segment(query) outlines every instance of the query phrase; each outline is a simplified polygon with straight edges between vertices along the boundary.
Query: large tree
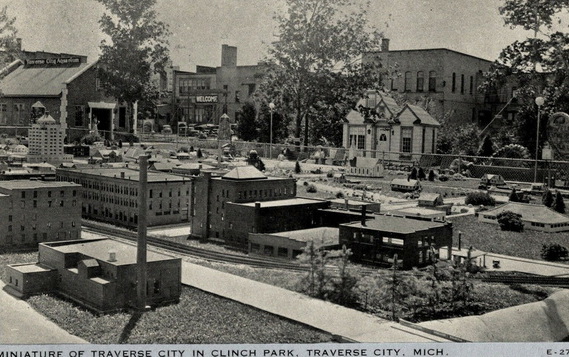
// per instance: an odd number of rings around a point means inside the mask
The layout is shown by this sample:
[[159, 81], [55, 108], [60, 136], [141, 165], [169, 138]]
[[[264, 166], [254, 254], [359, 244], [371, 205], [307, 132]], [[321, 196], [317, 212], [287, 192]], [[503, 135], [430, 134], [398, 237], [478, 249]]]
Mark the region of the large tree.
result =
[[[316, 141], [325, 135], [339, 142], [340, 121], [365, 91], [379, 85], [381, 72], [371, 64], [364, 64], [358, 59], [362, 54], [377, 50], [381, 36], [379, 32], [369, 26], [365, 16], [366, 9], [370, 5], [357, 6], [355, 0], [286, 0], [287, 12], [276, 16], [278, 24], [279, 40], [273, 43], [270, 49], [264, 80], [259, 89], [261, 100], [267, 102], [274, 101], [281, 114], [290, 118], [294, 124], [294, 136], [300, 138], [303, 133], [305, 144]], [[324, 125], [314, 124], [321, 120], [332, 121]]]
[[111, 40], [102, 40], [100, 47], [102, 54], [100, 58], [100, 78], [107, 95], [113, 96], [122, 102], [133, 103], [139, 100], [150, 100], [155, 99], [159, 96], [158, 89], [152, 84], [151, 76], [164, 70], [168, 58], [167, 37], [169, 33], [168, 26], [164, 23], [157, 20], [157, 12], [153, 9], [157, 0], [97, 0], [107, 8], [108, 12], [103, 15], [99, 22], [102, 30]]
[[489, 72], [484, 86], [486, 90], [490, 91], [505, 85], [517, 87], [516, 101], [520, 104], [520, 109], [515, 121], [507, 123], [515, 137], [515, 141], [529, 148], [530, 152], [535, 152], [535, 137], [537, 109], [534, 100], [537, 96], [545, 96], [545, 104], [542, 109], [543, 119], [540, 126], [540, 143], [545, 140], [546, 119], [552, 112], [569, 110], [569, 49], [569, 35], [566, 30], [567, 26], [563, 19], [563, 14], [569, 10], [569, 0], [505, 0], [500, 12], [504, 18], [505, 24], [513, 28], [520, 27], [531, 32], [525, 40], [516, 41], [505, 48], [503, 50]]
[[20, 51], [17, 38], [16, 39], [17, 30], [14, 25], [17, 18], [8, 16], [8, 10], [7, 6], [2, 7], [0, 10], [0, 69], [11, 62], [20, 57]]

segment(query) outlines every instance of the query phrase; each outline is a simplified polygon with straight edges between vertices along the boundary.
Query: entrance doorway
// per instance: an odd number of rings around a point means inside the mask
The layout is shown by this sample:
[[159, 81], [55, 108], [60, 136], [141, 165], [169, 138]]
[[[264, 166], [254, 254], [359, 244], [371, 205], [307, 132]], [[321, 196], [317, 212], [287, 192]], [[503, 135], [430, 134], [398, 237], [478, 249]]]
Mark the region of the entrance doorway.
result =
[[92, 108], [92, 114], [93, 124], [97, 123], [97, 129], [100, 136], [106, 139], [111, 139], [111, 124], [112, 110], [110, 109]]

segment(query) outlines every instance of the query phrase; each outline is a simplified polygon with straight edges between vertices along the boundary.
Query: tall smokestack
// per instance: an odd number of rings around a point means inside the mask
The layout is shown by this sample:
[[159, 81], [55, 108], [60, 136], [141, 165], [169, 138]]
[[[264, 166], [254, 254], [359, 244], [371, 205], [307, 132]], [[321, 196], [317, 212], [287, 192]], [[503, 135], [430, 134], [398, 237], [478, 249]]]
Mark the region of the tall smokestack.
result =
[[137, 254], [137, 308], [142, 311], [146, 309], [146, 292], [147, 270], [147, 199], [148, 195], [147, 184], [147, 178], [148, 158], [144, 155], [139, 157], [140, 168], [139, 171], [139, 192], [138, 201], [139, 205], [138, 214], [138, 231]]

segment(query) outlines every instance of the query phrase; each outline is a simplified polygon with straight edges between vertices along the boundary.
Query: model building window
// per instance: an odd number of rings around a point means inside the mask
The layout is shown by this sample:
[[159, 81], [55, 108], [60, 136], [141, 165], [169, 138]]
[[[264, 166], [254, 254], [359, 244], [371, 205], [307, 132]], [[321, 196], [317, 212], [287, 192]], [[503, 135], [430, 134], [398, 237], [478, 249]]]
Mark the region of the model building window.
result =
[[82, 106], [75, 106], [75, 126], [83, 126], [84, 120], [84, 107]]
[[7, 104], [3, 103], [0, 103], [0, 124], [6, 124], [7, 122]]
[[456, 91], [456, 73], [453, 73], [452, 76], [452, 87], [451, 89], [453, 93]]
[[436, 90], [436, 79], [437, 75], [435, 71], [430, 71], [429, 74], [429, 91], [431, 92], [435, 92]]
[[357, 148], [360, 149], [364, 149], [365, 147], [365, 136], [363, 135], [358, 135], [357, 138]]
[[423, 71], [419, 71], [418, 73], [417, 71], [417, 87], [416, 91], [421, 92], [424, 90], [424, 73]]
[[470, 76], [469, 93], [470, 94], [472, 95], [473, 93], [474, 84], [474, 80], [473, 76]]
[[404, 84], [404, 89], [407, 93], [407, 91], [411, 91], [411, 73], [412, 72], [408, 71], [406, 73], [405, 71]]
[[13, 122], [15, 123], [24, 124], [25, 117], [24, 112], [24, 104], [20, 103], [16, 103], [15, 105], [14, 103], [14, 115]]
[[409, 153], [411, 152], [412, 144], [412, 128], [402, 128], [401, 131], [402, 144], [401, 151], [405, 153]]
[[465, 88], [465, 78], [464, 74], [461, 74], [461, 91], [460, 89], [461, 94], [464, 94]]

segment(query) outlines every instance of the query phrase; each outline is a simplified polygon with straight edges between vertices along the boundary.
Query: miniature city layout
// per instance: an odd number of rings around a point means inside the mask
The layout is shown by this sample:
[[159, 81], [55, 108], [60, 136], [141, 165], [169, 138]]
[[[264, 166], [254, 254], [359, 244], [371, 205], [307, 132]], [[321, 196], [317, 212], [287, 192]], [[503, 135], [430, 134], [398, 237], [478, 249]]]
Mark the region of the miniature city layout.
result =
[[[547, 70], [499, 74], [499, 63], [447, 48], [393, 50], [387, 37], [361, 47], [358, 69], [322, 72], [328, 60], [299, 72], [307, 80], [306, 89], [293, 88], [298, 74], [277, 60], [293, 55], [277, 41], [273, 50], [281, 56], [252, 65], [238, 64], [237, 46], [221, 45], [221, 66], [201, 66], [189, 71], [169, 60], [156, 72], [144, 72], [144, 60], [137, 68], [113, 67], [126, 54], [107, 44], [100, 59], [81, 54], [24, 50], [22, 40], [14, 37], [12, 45], [0, 50], [7, 57], [0, 69], [0, 232], [1, 296], [6, 321], [19, 320], [17, 330], [30, 328], [29, 321], [38, 321], [38, 340], [27, 340], [1, 325], [0, 343], [307, 343], [336, 342], [523, 342], [568, 341], [569, 217], [565, 201], [569, 195], [569, 158], [564, 136], [569, 125], [568, 102], [553, 82], [565, 78], [567, 70], [546, 63]], [[136, 74], [138, 92], [112, 73]], [[293, 101], [283, 87], [306, 98]], [[292, 31], [284, 16], [280, 31]]]

